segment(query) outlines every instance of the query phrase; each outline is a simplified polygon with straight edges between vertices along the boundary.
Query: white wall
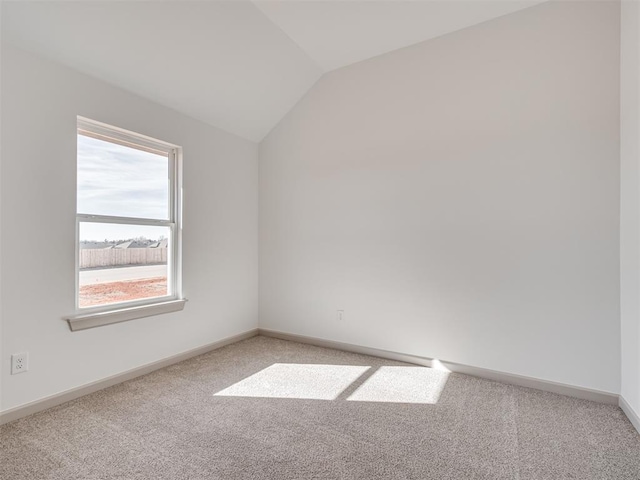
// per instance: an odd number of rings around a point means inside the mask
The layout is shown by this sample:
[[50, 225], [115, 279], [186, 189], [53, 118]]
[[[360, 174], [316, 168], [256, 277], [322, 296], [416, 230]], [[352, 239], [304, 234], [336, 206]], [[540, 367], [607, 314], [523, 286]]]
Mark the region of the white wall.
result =
[[[4, 357], [3, 348], [3, 332], [2, 309], [0, 308], [0, 411], [3, 411], [3, 402], [2, 398], [3, 386], [2, 374]], [[2, 53], [3, 49], [2, 46], [3, 42], [1, 32], [0, 33], [0, 111], [1, 113], [3, 105], [2, 96]], [[1, 138], [2, 124], [2, 115], [0, 114], [0, 191], [1, 193], [2, 177], [2, 170], [1, 166], [2, 160]], [[2, 217], [2, 197], [0, 193], [0, 231], [1, 233]], [[4, 1], [0, 0], [0, 26], [1, 26]], [[0, 276], [0, 306], [2, 305], [2, 284], [1, 273]], [[2, 264], [1, 253], [0, 256], [0, 273], [2, 269]], [[1, 251], [1, 234], [0, 236], [0, 253]]]
[[621, 80], [621, 239], [621, 337], [622, 341], [621, 382], [621, 395], [633, 410], [640, 416], [640, 4], [636, 1], [623, 1], [622, 5]]
[[[619, 64], [620, 10], [617, 2], [551, 2], [339, 70], [325, 76], [260, 145], [260, 327], [424, 356], [616, 393], [620, 387], [619, 259]], [[336, 309], [345, 309], [346, 319], [338, 323]]]
[[[99, 379], [257, 327], [257, 274], [258, 170], [256, 145], [86, 76], [5, 45], [2, 50], [1, 219], [2, 347], [2, 410], [7, 409]], [[189, 300], [183, 312], [159, 316], [72, 333], [61, 317], [74, 312], [74, 263], [76, 128], [77, 114], [184, 146], [184, 293]], [[30, 351], [30, 372], [10, 377], [10, 353]]]

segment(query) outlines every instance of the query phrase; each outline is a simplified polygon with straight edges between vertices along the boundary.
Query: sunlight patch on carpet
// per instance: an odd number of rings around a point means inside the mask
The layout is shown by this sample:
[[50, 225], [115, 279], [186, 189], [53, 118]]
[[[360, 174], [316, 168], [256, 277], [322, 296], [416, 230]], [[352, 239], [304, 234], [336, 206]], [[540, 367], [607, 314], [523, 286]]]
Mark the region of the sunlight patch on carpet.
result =
[[334, 400], [366, 371], [371, 367], [367, 366], [304, 364], [286, 364], [276, 363], [253, 375], [215, 394], [217, 396], [230, 396], [253, 397]]
[[422, 367], [382, 366], [355, 391], [347, 400], [353, 401], [402, 403], [436, 404], [446, 384], [450, 372]]

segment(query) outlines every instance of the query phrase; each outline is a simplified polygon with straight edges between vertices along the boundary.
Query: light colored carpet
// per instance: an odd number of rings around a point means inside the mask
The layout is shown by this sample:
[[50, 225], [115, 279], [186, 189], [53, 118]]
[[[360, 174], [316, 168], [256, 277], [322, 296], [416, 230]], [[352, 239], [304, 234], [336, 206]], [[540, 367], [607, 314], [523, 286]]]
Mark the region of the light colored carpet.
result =
[[143, 479], [166, 480], [199, 479], [367, 479], [456, 479], [554, 479], [640, 479], [640, 438], [619, 408], [557, 395], [375, 358], [262, 337], [255, 337], [0, 427], [0, 478], [4, 480]]

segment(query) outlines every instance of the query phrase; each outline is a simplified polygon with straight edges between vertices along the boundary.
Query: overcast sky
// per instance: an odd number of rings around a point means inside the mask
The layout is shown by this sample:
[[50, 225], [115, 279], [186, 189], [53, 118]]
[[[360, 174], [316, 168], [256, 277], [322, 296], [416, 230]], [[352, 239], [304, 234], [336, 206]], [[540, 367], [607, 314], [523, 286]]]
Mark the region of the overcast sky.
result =
[[[77, 213], [160, 219], [168, 220], [169, 191], [168, 168], [168, 160], [166, 156], [157, 155], [84, 136], [78, 134], [77, 199]], [[139, 227], [124, 225], [110, 225], [85, 223], [81, 229], [81, 240], [116, 240], [144, 236], [160, 234], [168, 235], [165, 229], [154, 227]]]

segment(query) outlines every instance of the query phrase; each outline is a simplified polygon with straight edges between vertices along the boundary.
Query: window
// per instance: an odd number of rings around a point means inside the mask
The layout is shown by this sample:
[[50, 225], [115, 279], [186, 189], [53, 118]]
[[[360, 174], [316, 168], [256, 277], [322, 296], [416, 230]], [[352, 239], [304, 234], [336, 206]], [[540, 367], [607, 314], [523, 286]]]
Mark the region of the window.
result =
[[77, 128], [77, 188], [76, 235], [77, 259], [76, 306], [79, 314], [68, 319], [73, 330], [181, 309], [185, 303], [181, 296], [180, 240], [180, 147], [79, 117]]

